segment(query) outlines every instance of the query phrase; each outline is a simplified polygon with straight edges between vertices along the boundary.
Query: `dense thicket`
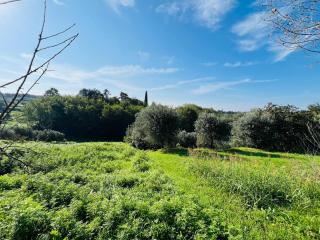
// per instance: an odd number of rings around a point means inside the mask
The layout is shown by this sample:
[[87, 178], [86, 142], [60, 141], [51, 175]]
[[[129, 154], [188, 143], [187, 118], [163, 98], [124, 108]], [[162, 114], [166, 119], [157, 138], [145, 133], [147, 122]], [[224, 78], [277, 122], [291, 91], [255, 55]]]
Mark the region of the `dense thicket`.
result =
[[234, 122], [232, 132], [232, 142], [234, 146], [243, 146], [252, 147], [274, 151], [297, 152], [305, 152], [314, 150], [315, 139], [312, 139], [319, 134], [319, 122], [317, 119], [318, 114], [315, 106], [307, 111], [300, 111], [296, 108], [292, 106], [279, 106], [270, 104], [263, 108], [250, 111]]
[[39, 129], [50, 129], [64, 133], [68, 138], [79, 139], [88, 139], [92, 140], [96, 139], [107, 140], [122, 140], [125, 135], [126, 128], [134, 122], [136, 113], [140, 111], [143, 107], [143, 102], [139, 100], [130, 98], [123, 93], [120, 99], [114, 97], [112, 98], [106, 97], [97, 90], [82, 89], [78, 96], [60, 96], [57, 94], [49, 94], [43, 97], [30, 102], [24, 107], [23, 111], [28, 123], [31, 123], [34, 128]]

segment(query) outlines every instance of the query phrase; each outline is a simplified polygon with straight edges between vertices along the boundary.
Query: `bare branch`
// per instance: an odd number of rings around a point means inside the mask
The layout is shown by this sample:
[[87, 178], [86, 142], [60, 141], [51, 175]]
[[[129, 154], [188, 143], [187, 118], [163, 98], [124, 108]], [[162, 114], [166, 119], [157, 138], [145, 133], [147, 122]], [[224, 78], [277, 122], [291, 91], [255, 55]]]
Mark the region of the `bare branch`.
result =
[[8, 1], [0, 2], [0, 5], [9, 4], [10, 3], [22, 1], [23, 0], [10, 0]]
[[270, 13], [266, 20], [270, 22], [273, 27], [273, 35], [278, 36], [278, 39], [281, 45], [290, 49], [301, 49], [307, 52], [316, 53], [320, 53], [320, 0], [259, 0], [263, 3], [261, 5]]

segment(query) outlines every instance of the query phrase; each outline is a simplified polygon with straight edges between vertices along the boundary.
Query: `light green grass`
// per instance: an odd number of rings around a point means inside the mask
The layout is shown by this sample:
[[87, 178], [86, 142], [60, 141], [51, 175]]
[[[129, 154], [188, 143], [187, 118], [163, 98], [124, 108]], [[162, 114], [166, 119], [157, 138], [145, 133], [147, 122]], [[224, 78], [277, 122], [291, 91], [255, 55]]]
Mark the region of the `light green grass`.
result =
[[193, 156], [189, 156], [186, 150], [173, 150], [168, 153], [161, 151], [139, 151], [123, 143], [75, 143], [57, 144], [31, 143], [22, 144], [33, 149], [38, 153], [28, 153], [23, 159], [32, 165], [28, 173], [18, 166], [9, 167], [10, 172], [0, 177], [0, 239], [227, 239], [320, 239], [320, 157], [282, 153], [272, 153], [246, 148], [240, 148], [222, 152], [202, 149], [193, 152]]

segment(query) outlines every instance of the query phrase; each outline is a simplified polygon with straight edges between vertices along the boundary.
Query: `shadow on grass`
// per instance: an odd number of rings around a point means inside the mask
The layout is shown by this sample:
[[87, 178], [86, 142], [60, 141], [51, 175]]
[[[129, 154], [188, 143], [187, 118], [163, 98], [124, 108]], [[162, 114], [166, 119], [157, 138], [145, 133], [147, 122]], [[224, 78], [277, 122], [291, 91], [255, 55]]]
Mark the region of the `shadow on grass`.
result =
[[226, 150], [226, 152], [234, 154], [237, 154], [247, 156], [257, 157], [274, 158], [284, 158], [285, 156], [275, 153], [265, 152], [255, 151], [257, 152], [248, 151], [240, 149], [228, 149], [230, 150]]
[[168, 149], [164, 149], [160, 150], [164, 153], [171, 154], [173, 154], [181, 156], [187, 156], [189, 155], [188, 150], [189, 149], [181, 148], [172, 148]]

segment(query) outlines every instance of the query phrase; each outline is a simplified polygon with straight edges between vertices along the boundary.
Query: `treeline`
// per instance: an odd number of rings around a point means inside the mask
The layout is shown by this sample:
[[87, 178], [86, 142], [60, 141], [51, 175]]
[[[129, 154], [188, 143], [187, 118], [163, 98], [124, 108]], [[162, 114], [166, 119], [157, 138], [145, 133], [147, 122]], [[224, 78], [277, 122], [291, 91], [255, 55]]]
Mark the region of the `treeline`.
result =
[[125, 135], [127, 127], [134, 122], [136, 113], [147, 105], [147, 98], [144, 102], [134, 98], [130, 98], [127, 94], [122, 92], [119, 97], [111, 97], [108, 90], [101, 92], [98, 90], [82, 89], [77, 96], [60, 96], [57, 89], [51, 89], [45, 92], [43, 97], [37, 99], [29, 102], [22, 109], [26, 122], [35, 129], [40, 130], [49, 129], [63, 133], [68, 140], [107, 140], [118, 141], [122, 140]]
[[[178, 146], [185, 147], [197, 147], [221, 149], [238, 146], [251, 147], [273, 151], [296, 152], [318, 152], [320, 148], [320, 105], [310, 105], [307, 110], [300, 110], [293, 106], [281, 106], [269, 104], [263, 108], [253, 110], [246, 113], [224, 112], [205, 108], [192, 104], [188, 104], [175, 108], [154, 104], [148, 105], [148, 96], [146, 92], [144, 101], [130, 97], [125, 93], [121, 92], [119, 97], [111, 96], [108, 90], [101, 91], [94, 89], [83, 89], [75, 96], [61, 96], [57, 89], [50, 89], [41, 97], [30, 101], [22, 107], [25, 122], [29, 127], [25, 132], [20, 129], [14, 130], [20, 137], [23, 132], [28, 133], [25, 139], [32, 140], [50, 139], [48, 140], [61, 139], [63, 135], [66, 140], [77, 140], [92, 141], [96, 140], [111, 141], [120, 141], [124, 139], [135, 147], [145, 149], [153, 149]], [[12, 130], [2, 135], [12, 135]], [[32, 134], [30, 129], [35, 130]]]
[[319, 123], [320, 115], [320, 105], [310, 105], [307, 111], [302, 111], [293, 106], [281, 106], [270, 104], [263, 108], [259, 109], [255, 109], [247, 113], [239, 114], [228, 114], [200, 108], [194, 105], [186, 105], [177, 109], [173, 109], [165, 106], [153, 104], [139, 112], [135, 122], [128, 128], [126, 140], [136, 147], [141, 148], [154, 148], [173, 147], [177, 145], [186, 147], [225, 148], [242, 146], [245, 147], [251, 147], [273, 151], [318, 153], [320, 146], [320, 127]]

